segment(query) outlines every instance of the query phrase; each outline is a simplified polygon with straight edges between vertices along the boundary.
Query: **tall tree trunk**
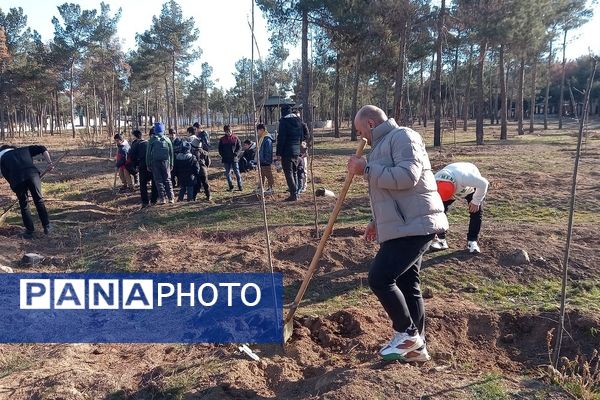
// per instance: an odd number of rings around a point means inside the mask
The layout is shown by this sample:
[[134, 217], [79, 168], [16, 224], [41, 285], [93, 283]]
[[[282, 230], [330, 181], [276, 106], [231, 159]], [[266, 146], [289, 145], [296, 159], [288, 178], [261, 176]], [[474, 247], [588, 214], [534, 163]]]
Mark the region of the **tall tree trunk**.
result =
[[352, 104], [351, 117], [352, 121], [351, 137], [351, 141], [357, 141], [357, 131], [355, 126], [354, 121], [357, 111], [358, 94], [358, 90], [360, 78], [360, 69], [361, 55], [360, 53], [356, 55], [355, 64], [355, 70], [353, 86], [352, 99]]
[[429, 117], [429, 113], [431, 97], [431, 92], [433, 80], [432, 78], [433, 76], [435, 58], [436, 57], [432, 56], [431, 65], [430, 63], [429, 79], [427, 93], [426, 102], [423, 115], [423, 126], [427, 128], [427, 122]]
[[516, 114], [518, 126], [518, 135], [523, 135], [524, 133], [523, 126], [524, 112], [524, 86], [525, 64], [525, 56], [521, 56], [520, 65], [518, 72], [518, 90], [517, 97]]
[[97, 140], [98, 128], [98, 117], [99, 113], [98, 110], [98, 99], [97, 97], [95, 83], [94, 83], [92, 87], [93, 89], [93, 102], [94, 122], [94, 128], [93, 130], [96, 141]]
[[407, 24], [405, 20], [400, 37], [399, 50], [399, 55], [397, 67], [395, 74], [394, 101], [394, 117], [398, 123], [405, 125], [405, 117], [403, 111], [403, 99], [404, 77], [405, 71], [406, 49], [406, 36]]
[[110, 128], [110, 132], [111, 138], [115, 133], [115, 114], [116, 116], [115, 109], [115, 74], [113, 70], [112, 76], [112, 80], [110, 98], [110, 115], [111, 121]]
[[214, 126], [214, 122], [211, 117], [209, 121], [209, 101], [208, 88], [206, 85], [205, 92], [205, 96], [206, 102], [205, 100], [206, 116], [206, 121], [207, 127], [210, 123], [211, 126]]
[[175, 75], [176, 63], [175, 54], [173, 51], [172, 56], [172, 81], [173, 93], [174, 115], [174, 126], [175, 132], [178, 132], [178, 120], [177, 99], [176, 88], [175, 79]]
[[[494, 107], [494, 103], [493, 99], [494, 95], [493, 91], [494, 85], [493, 78], [494, 74], [492, 69], [490, 69], [489, 80], [489, 93], [488, 106], [490, 122], [490, 125], [494, 125], [497, 112]], [[490, 64], [493, 65], [494, 61], [493, 56], [493, 52], [491, 52], [490, 59]]]
[[549, 95], [551, 80], [551, 70], [553, 57], [552, 54], [552, 40], [550, 40], [548, 59], [548, 63], [546, 77], [546, 89], [544, 101], [544, 130], [548, 130], [548, 115], [549, 99]]
[[340, 127], [343, 123], [345, 114], [346, 100], [346, 90], [348, 82], [349, 77], [349, 73], [348, 73], [344, 75], [344, 82], [341, 88], [342, 96], [341, 94], [340, 107]]
[[62, 134], [62, 127], [61, 122], [62, 122], [60, 105], [59, 96], [58, 90], [56, 93], [56, 122], [59, 134]]
[[467, 132], [468, 124], [469, 113], [470, 103], [470, 97], [471, 83], [472, 71], [473, 63], [472, 65], [473, 51], [473, 44], [471, 44], [468, 61], [468, 67], [467, 80], [465, 92], [465, 96], [463, 108], [463, 131]]
[[75, 126], [74, 119], [74, 60], [71, 64], [70, 71], [70, 101], [71, 115], [72, 133], [72, 137], [75, 138], [76, 136]]
[[438, 18], [438, 34], [436, 46], [436, 62], [435, 107], [434, 134], [434, 147], [438, 147], [442, 145], [441, 130], [441, 118], [442, 98], [441, 87], [442, 65], [442, 42], [444, 23], [445, 0], [441, 0], [440, 14]]
[[118, 96], [117, 103], [117, 132], [120, 133], [121, 133], [121, 129], [122, 109], [121, 96]]
[[[453, 77], [452, 82], [453, 86], [452, 93], [452, 127], [453, 131], [456, 131], [457, 125], [457, 116], [458, 112], [457, 99], [457, 88], [456, 81], [458, 65], [459, 53], [459, 47], [457, 44], [455, 51], [455, 56], [453, 68]], [[460, 38], [460, 31], [457, 36]], [[422, 69], [421, 72], [422, 75]]]
[[484, 142], [484, 133], [483, 129], [484, 119], [483, 111], [484, 95], [484, 74], [485, 58], [487, 47], [487, 42], [485, 41], [480, 44], [479, 58], [478, 62], [477, 83], [477, 89], [475, 109], [476, 119], [476, 143], [481, 146]]
[[[304, 122], [307, 124], [311, 135], [313, 131], [312, 105], [310, 103], [311, 86], [310, 75], [310, 71], [308, 61], [308, 11], [305, 7], [302, 11], [302, 41], [301, 45], [302, 81], [302, 95], [303, 111], [302, 113]], [[351, 140], [357, 140], [355, 138]]]
[[559, 124], [558, 128], [561, 129], [563, 128], [563, 113], [564, 91], [565, 78], [566, 68], [566, 42], [568, 29], [564, 29], [564, 34], [563, 43], [562, 50], [563, 48], [562, 67], [561, 79], [560, 90], [559, 103], [558, 107], [559, 117]]
[[89, 113], [89, 99], [86, 98], [85, 114], [86, 122], [86, 131], [89, 136], [91, 134], [90, 125], [89, 120], [90, 122]]
[[[108, 91], [106, 84], [105, 77], [103, 77], [103, 98], [104, 112], [107, 123], [107, 130], [109, 138], [110, 138], [110, 124], [111, 120], [110, 115]], [[102, 134], [103, 130], [103, 123], [102, 116], [100, 116], [100, 134]]]
[[531, 91], [530, 100], [530, 120], [529, 133], [534, 133], [534, 119], [535, 111], [536, 89], [537, 67], [537, 56], [535, 56], [533, 60], [532, 73]]
[[164, 77], [165, 91], [165, 95], [167, 111], [167, 117], [165, 122], [167, 123], [167, 128], [171, 128], [171, 104], [169, 90], [168, 85], [167, 74], [165, 74]]
[[53, 136], [54, 132], [54, 125], [55, 111], [54, 92], [51, 92], [50, 95], [50, 135]]
[[420, 78], [420, 82], [419, 105], [419, 125], [422, 125], [423, 117], [423, 113], [425, 97], [424, 75], [423, 73], [424, 71], [424, 59], [420, 59], [420, 69], [419, 74]]
[[0, 107], [0, 139], [4, 141], [6, 139], [5, 128], [5, 118], [4, 120], [5, 111], [4, 100], [1, 96], [0, 99], [2, 99], [3, 104]]
[[200, 110], [199, 121], [200, 125], [203, 125], [204, 121], [203, 122], [204, 107], [203, 109], [204, 103], [203, 105], [204, 99], [204, 83], [202, 83], [202, 88], [201, 86], [200, 91], [199, 110]]
[[339, 106], [340, 106], [339, 102], [340, 90], [340, 56], [338, 52], [336, 59], [336, 62], [334, 94], [334, 138], [340, 138], [340, 122], [339, 117], [340, 111]]
[[500, 46], [499, 57], [498, 74], [500, 89], [500, 100], [501, 104], [500, 109], [500, 121], [501, 125], [500, 132], [500, 140], [507, 140], [507, 99], [506, 80], [505, 71], [504, 50], [504, 46], [502, 43]]

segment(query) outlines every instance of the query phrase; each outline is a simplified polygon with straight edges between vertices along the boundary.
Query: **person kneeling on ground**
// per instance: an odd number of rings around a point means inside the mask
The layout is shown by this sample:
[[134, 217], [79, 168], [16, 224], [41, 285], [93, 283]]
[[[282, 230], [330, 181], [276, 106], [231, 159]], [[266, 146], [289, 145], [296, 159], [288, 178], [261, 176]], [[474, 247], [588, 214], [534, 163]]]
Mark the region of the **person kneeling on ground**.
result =
[[119, 191], [121, 193], [129, 192], [133, 192], [134, 188], [131, 174], [130, 174], [128, 162], [128, 154], [130, 150], [130, 146], [127, 140], [124, 140], [121, 134], [118, 133], [114, 135], [114, 140], [117, 146], [116, 161], [115, 166], [118, 170], [119, 177], [122, 183], [122, 186]]
[[189, 142], [183, 142], [181, 146], [181, 152], [175, 156], [174, 169], [177, 174], [177, 179], [180, 185], [180, 189], [178, 197], [178, 201], [183, 201], [185, 193], [187, 193], [187, 202], [194, 200], [194, 187], [196, 179], [200, 172], [200, 169], [198, 161], [194, 155], [190, 152], [191, 146]]
[[28, 193], [30, 193], [33, 200], [43, 227], [44, 233], [48, 234], [51, 230], [48, 214], [42, 195], [40, 173], [33, 163], [33, 157], [42, 153], [48, 165], [47, 170], [50, 171], [55, 167], [45, 146], [38, 145], [34, 145], [18, 148], [14, 146], [6, 145], [0, 146], [0, 171], [7, 181], [18, 199], [24, 226], [26, 230], [23, 236], [26, 238], [32, 238], [35, 230], [33, 221], [28, 204]]
[[[470, 253], [480, 253], [480, 249], [477, 242], [481, 227], [483, 210], [483, 202], [486, 195], [489, 184], [487, 180], [481, 175], [478, 169], [474, 164], [467, 162], [456, 162], [448, 165], [436, 173], [435, 177], [439, 194], [442, 199], [444, 206], [444, 212], [447, 213], [450, 205], [454, 203], [456, 199], [463, 198], [466, 200], [470, 216], [470, 220], [467, 237], [467, 248]], [[440, 250], [447, 249], [446, 232], [438, 234], [431, 246], [432, 250]]]
[[241, 174], [255, 169], [256, 143], [255, 143], [247, 139], [242, 144], [243, 151], [242, 155], [239, 160], [239, 167]]
[[440, 197], [436, 191], [435, 181], [425, 146], [420, 135], [412, 129], [398, 126], [392, 118], [388, 119], [384, 111], [374, 106], [362, 107], [356, 115], [354, 123], [361, 136], [366, 139], [372, 150], [368, 158], [353, 156], [348, 160], [348, 172], [364, 176], [368, 183], [373, 219], [366, 228], [365, 237], [367, 241], [377, 240], [381, 245], [369, 272], [369, 285], [381, 303], [391, 320], [395, 333], [390, 342], [379, 351], [384, 360], [425, 361], [430, 359], [425, 345], [424, 330], [424, 304], [420, 288], [420, 267], [423, 254], [429, 247], [434, 235], [448, 229], [448, 223]]

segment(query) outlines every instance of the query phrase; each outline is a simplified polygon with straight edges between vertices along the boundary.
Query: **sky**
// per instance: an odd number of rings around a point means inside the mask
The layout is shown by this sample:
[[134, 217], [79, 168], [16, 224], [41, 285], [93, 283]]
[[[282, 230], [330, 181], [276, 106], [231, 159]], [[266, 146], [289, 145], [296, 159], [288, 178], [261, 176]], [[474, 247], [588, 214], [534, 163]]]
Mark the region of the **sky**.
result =
[[[203, 51], [201, 59], [195, 62], [190, 68], [191, 75], [199, 75], [202, 62], [208, 62], [213, 68], [213, 77], [217, 87], [230, 88], [236, 83], [233, 76], [235, 62], [244, 57], [251, 57], [250, 29], [248, 23], [251, 16], [251, 0], [178, 0], [185, 18], [193, 17], [199, 30], [199, 38], [197, 44]], [[122, 39], [124, 51], [135, 47], [135, 35], [149, 29], [153, 15], [158, 15], [165, 0], [105, 0], [111, 7], [112, 13], [121, 6], [122, 14], [118, 29], [118, 35]], [[38, 31], [44, 41], [49, 41], [53, 36], [54, 29], [51, 22], [53, 16], [58, 16], [57, 6], [63, 3], [67, 0], [0, 0], [0, 6], [5, 12], [11, 7], [22, 7], [28, 18], [28, 26]], [[568, 36], [567, 59], [573, 59], [581, 55], [588, 54], [590, 49], [595, 54], [600, 55], [600, 5], [594, 5], [594, 16], [591, 21], [576, 31], [570, 32]], [[255, 34], [260, 54], [266, 57], [270, 46], [268, 41], [269, 35], [266, 22], [260, 9], [255, 7]], [[78, 4], [84, 9], [99, 9], [100, 0], [69, 0]], [[299, 45], [291, 49], [289, 61], [300, 58]]]

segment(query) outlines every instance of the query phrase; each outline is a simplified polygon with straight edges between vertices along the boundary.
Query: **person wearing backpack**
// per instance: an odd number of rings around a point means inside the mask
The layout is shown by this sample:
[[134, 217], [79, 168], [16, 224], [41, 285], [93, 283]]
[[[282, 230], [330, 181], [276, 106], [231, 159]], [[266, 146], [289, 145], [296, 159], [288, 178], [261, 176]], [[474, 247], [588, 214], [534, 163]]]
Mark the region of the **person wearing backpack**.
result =
[[149, 141], [146, 156], [146, 162], [153, 176], [158, 194], [158, 204], [166, 204], [166, 197], [170, 203], [174, 203], [174, 195], [171, 177], [171, 171], [173, 167], [174, 156], [172, 144], [168, 137], [164, 136], [164, 126], [161, 122], [154, 123], [154, 135]]
[[203, 188], [207, 201], [211, 201], [211, 193], [208, 178], [208, 168], [210, 165], [210, 158], [209, 153], [202, 148], [202, 143], [200, 139], [194, 135], [195, 131], [193, 127], [189, 127], [188, 132], [190, 136], [191, 154], [195, 156], [198, 161], [200, 169], [199, 173], [196, 178], [194, 186], [193, 199], [196, 200], [197, 195], [202, 188]]

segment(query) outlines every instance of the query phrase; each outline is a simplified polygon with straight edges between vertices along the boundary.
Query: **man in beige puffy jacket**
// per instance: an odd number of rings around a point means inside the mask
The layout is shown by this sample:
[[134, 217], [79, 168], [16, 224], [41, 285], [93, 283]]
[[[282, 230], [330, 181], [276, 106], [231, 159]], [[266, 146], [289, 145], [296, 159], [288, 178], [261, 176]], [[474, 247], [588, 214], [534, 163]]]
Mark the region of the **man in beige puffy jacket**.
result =
[[369, 284], [392, 321], [395, 333], [389, 343], [379, 351], [384, 360], [425, 361], [430, 359], [425, 345], [424, 334], [424, 303], [421, 295], [419, 272], [423, 253], [428, 249], [435, 234], [448, 230], [448, 223], [441, 198], [438, 193], [427, 152], [420, 135], [409, 128], [399, 127], [393, 119], [388, 119], [384, 111], [368, 104], [359, 110], [354, 121], [357, 130], [373, 149], [368, 158], [352, 156], [348, 162], [348, 171], [357, 175], [364, 175], [368, 183], [373, 219], [366, 228], [365, 237], [367, 241], [377, 240], [381, 245], [369, 272]]

